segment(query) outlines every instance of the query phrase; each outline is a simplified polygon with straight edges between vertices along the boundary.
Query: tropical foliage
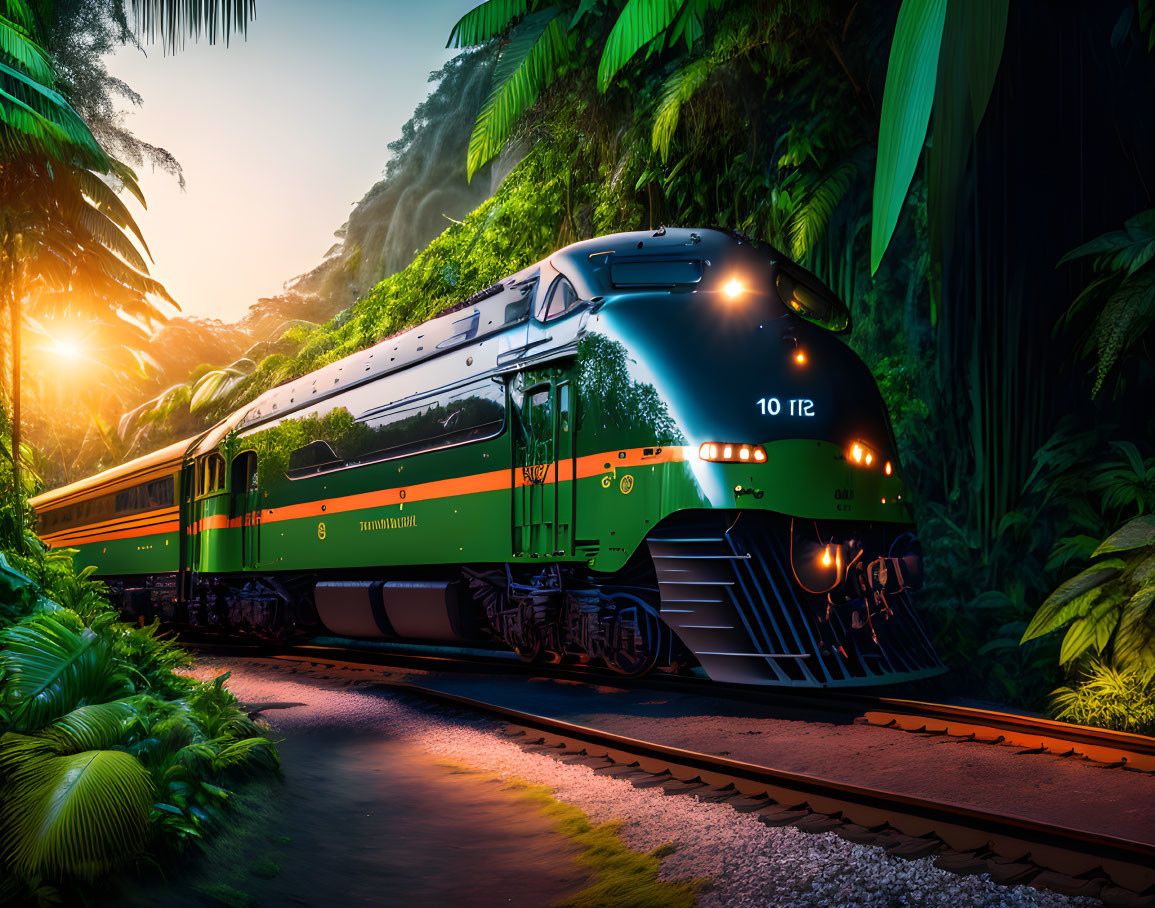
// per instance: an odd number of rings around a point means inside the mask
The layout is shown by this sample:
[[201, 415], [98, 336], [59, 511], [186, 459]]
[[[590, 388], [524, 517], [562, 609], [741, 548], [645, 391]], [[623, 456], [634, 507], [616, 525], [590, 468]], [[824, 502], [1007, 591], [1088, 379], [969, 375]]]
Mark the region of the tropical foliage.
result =
[[1098, 661], [1093, 661], [1074, 685], [1060, 688], [1052, 694], [1052, 705], [1056, 718], [1077, 724], [1096, 726], [1134, 733], [1150, 735], [1155, 732], [1155, 670], [1138, 668], [1118, 669]]
[[138, 859], [199, 840], [220, 820], [231, 796], [226, 787], [248, 771], [276, 769], [276, 752], [263, 729], [247, 718], [223, 686], [224, 677], [200, 683], [173, 672], [190, 664], [190, 658], [154, 626], [139, 628], [122, 623], [104, 596], [103, 585], [72, 569], [70, 553], [38, 550], [12, 559], [42, 580], [38, 583], [0, 557], [0, 867], [5, 881], [0, 900], [57, 890], [92, 881]]
[[[442, 85], [405, 128], [404, 147], [426, 149], [389, 164], [406, 180], [373, 188], [344, 256], [326, 263], [323, 295], [344, 307], [356, 286], [359, 299], [323, 326], [297, 325], [257, 351], [232, 340], [219, 358], [176, 370], [124, 424], [123, 446], [163, 443], [166, 432], [185, 434], [267, 389], [425, 319], [569, 241], [607, 232], [672, 224], [718, 224], [760, 236], [791, 252], [844, 297], [856, 313], [852, 344], [875, 372], [893, 417], [906, 475], [914, 488], [929, 575], [923, 606], [958, 687], [971, 695], [1042, 707], [1067, 670], [1078, 693], [1093, 657], [1115, 672], [1122, 612], [1101, 648], [1096, 637], [1062, 668], [1060, 634], [1039, 631], [1031, 617], [1056, 589], [1105, 558], [1132, 564], [1140, 549], [1092, 556], [1102, 541], [1155, 508], [1152, 496], [1151, 221], [1152, 187], [1150, 122], [1134, 115], [1150, 95], [1151, 4], [1129, 0], [1065, 8], [1059, 16], [1005, 0], [893, 0], [867, 14], [859, 3], [711, 0], [487, 0], [462, 17], [449, 44], [473, 48], [442, 73]], [[487, 202], [477, 197], [408, 266], [371, 285], [406, 260], [414, 241], [385, 269], [369, 220], [395, 208], [404, 184], [424, 185], [443, 146], [478, 186], [477, 168], [507, 147], [496, 173], [505, 179]], [[1126, 567], [1101, 586], [1099, 603], [1140, 589]], [[443, 141], [445, 122], [472, 121], [469, 141]], [[182, 355], [189, 344], [158, 347], [157, 358]], [[440, 216], [442, 202], [421, 194], [422, 206]], [[1092, 359], [1092, 380], [1072, 363]]]
[[[1024, 642], [1069, 625], [1060, 653], [1060, 661], [1065, 664], [1073, 662], [1092, 649], [1100, 657], [1110, 648], [1114, 663], [1123, 669], [1155, 670], [1155, 514], [1134, 518], [1096, 547], [1091, 556], [1112, 555], [1098, 561], [1061, 585], [1044, 602], [1023, 634]], [[1155, 468], [1153, 464], [1150, 482], [1155, 483]]]
[[[120, 23], [121, 43], [130, 39], [123, 1], [78, 4], [8, 0], [0, 9], [0, 306], [9, 317], [8, 352], [12, 381], [7, 390], [13, 418], [2, 409], [0, 479], [5, 487], [0, 536], [0, 594], [0, 902], [75, 900], [79, 884], [89, 883], [146, 854], [198, 839], [210, 829], [230, 795], [224, 784], [243, 770], [276, 768], [275, 748], [218, 681], [206, 685], [174, 673], [190, 660], [154, 627], [138, 628], [123, 624], [88, 571], [74, 572], [69, 551], [48, 552], [27, 530], [27, 495], [36, 481], [22, 466], [30, 455], [20, 440], [21, 339], [28, 323], [41, 336], [59, 340], [62, 328], [102, 333], [106, 350], [123, 350], [139, 370], [145, 366], [140, 350], [159, 316], [158, 301], [174, 302], [148, 273], [147, 244], [119, 193], [126, 191], [144, 204], [132, 170], [109, 155], [109, 148], [174, 168], [168, 154], [138, 141], [109, 117], [108, 92], [132, 93], [110, 79], [97, 58], [107, 49], [113, 20]], [[175, 48], [185, 33], [205, 31], [209, 40], [243, 29], [253, 11], [253, 2], [187, 4], [133, 0], [132, 11], [140, 30]], [[104, 146], [70, 101], [89, 111]], [[83, 31], [91, 38], [87, 59], [76, 38]]]

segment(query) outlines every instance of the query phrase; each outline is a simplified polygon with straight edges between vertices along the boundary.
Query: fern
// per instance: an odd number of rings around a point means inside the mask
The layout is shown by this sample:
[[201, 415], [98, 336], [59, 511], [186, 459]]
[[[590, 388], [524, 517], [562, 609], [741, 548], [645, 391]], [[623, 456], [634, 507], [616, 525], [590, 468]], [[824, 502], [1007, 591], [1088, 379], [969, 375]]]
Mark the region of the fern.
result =
[[1121, 356], [1143, 336], [1155, 321], [1155, 211], [1151, 208], [1127, 220], [1121, 230], [1110, 231], [1072, 250], [1060, 260], [1059, 265], [1091, 255], [1094, 270], [1099, 274], [1078, 296], [1069, 307], [1061, 322], [1068, 322], [1084, 310], [1101, 307], [1094, 320], [1084, 353], [1094, 353], [1096, 359], [1095, 376], [1092, 397], [1096, 396], [1108, 375]]
[[708, 78], [715, 68], [714, 62], [709, 59], [701, 59], [692, 62], [674, 73], [666, 80], [662, 88], [660, 101], [656, 110], [652, 132], [652, 147], [659, 152], [663, 163], [668, 161], [669, 148], [679, 120], [682, 106], [686, 103]]
[[1115, 292], [1109, 297], [1096, 321], [1092, 336], [1097, 352], [1096, 376], [1092, 392], [1093, 397], [1099, 392], [1106, 377], [1124, 351], [1136, 341], [1155, 322], [1155, 268], [1149, 268], [1129, 280], [1125, 279]]
[[801, 204], [796, 206], [787, 231], [794, 260], [802, 261], [820, 245], [828, 227], [832, 214], [848, 192], [857, 172], [853, 163], [843, 163], [822, 179], [805, 195]]
[[560, 11], [557, 7], [550, 7], [529, 16], [516, 28], [498, 60], [493, 76], [492, 88], [477, 117], [469, 143], [466, 175], [470, 179], [477, 170], [500, 152], [518, 119], [535, 101], [540, 91], [551, 83], [559, 65], [568, 59], [570, 46]]

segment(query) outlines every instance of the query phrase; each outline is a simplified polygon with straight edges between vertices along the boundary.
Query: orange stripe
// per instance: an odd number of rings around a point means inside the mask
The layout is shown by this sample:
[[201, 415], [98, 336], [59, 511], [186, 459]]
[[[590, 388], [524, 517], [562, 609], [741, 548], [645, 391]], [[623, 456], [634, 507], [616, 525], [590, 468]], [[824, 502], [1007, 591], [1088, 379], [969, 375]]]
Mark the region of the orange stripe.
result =
[[118, 520], [83, 525], [43, 535], [41, 539], [45, 541], [52, 541], [58, 544], [74, 536], [89, 536], [100, 532], [135, 528], [153, 525], [169, 518], [178, 518], [178, 508], [171, 508], [156, 511], [140, 516]]
[[[461, 477], [313, 501], [260, 512], [260, 522], [276, 522], [449, 497], [510, 489], [510, 476], [514, 472], [514, 488], [527, 486], [523, 472], [518, 468], [514, 471], [503, 469]], [[577, 479], [587, 478], [618, 469], [685, 461], [691, 449], [685, 446], [655, 447], [646, 449], [637, 448], [587, 455], [574, 459], [574, 471]], [[163, 532], [180, 532], [179, 521], [174, 521], [107, 533], [94, 533], [66, 540], [68, 544], [81, 544], [142, 536]], [[187, 534], [214, 529], [236, 528], [243, 525], [243, 517], [229, 519], [226, 515], [209, 515], [185, 529]], [[557, 483], [553, 463], [546, 465], [546, 476], [541, 484]], [[60, 533], [44, 539], [50, 545], [65, 544]], [[155, 513], [159, 516], [178, 510], [174, 508]], [[568, 472], [563, 461], [563, 474]], [[645, 449], [656, 453], [646, 455]]]
[[[402, 504], [510, 488], [510, 469], [504, 469], [473, 475], [314, 501], [261, 511], [261, 522], [274, 522]], [[684, 461], [690, 448], [682, 446], [648, 448], [656, 453], [645, 456], [643, 447], [584, 456], [576, 459], [575, 466], [578, 480], [607, 472], [606, 463], [610, 470], [654, 464]], [[552, 464], [548, 464], [544, 483], [556, 482]], [[527, 484], [518, 467], [514, 484], [519, 488]]]
[[51, 547], [66, 547], [77, 545], [154, 535], [162, 533], [179, 532], [179, 522], [174, 520], [167, 522], [115, 532], [98, 533], [87, 536], [63, 540], [43, 540]]
[[87, 524], [55, 531], [40, 537], [46, 539], [82, 531], [92, 532], [105, 527], [124, 527], [128, 525], [139, 524], [143, 521], [153, 521], [168, 517], [176, 517], [179, 509], [175, 506], [167, 508], [156, 509], [135, 515]]

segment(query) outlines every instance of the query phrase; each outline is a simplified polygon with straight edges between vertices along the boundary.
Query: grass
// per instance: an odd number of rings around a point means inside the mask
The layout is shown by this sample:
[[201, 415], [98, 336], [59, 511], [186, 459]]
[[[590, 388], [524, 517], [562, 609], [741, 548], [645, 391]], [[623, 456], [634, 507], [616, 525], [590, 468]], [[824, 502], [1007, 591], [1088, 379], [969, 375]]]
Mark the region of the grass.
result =
[[[559, 833], [584, 849], [577, 859], [594, 873], [594, 880], [587, 888], [554, 903], [550, 908], [694, 908], [698, 894], [709, 882], [705, 878], [669, 881], [658, 879], [661, 859], [676, 849], [676, 843], [668, 842], [648, 852], [637, 852], [627, 847], [620, 836], [622, 821], [616, 820], [594, 825], [580, 808], [557, 799], [549, 787], [515, 779], [504, 783], [503, 789], [512, 792], [519, 800], [536, 807], [540, 813], [554, 822]], [[453, 773], [477, 775], [496, 781], [497, 777], [454, 764], [446, 767]]]

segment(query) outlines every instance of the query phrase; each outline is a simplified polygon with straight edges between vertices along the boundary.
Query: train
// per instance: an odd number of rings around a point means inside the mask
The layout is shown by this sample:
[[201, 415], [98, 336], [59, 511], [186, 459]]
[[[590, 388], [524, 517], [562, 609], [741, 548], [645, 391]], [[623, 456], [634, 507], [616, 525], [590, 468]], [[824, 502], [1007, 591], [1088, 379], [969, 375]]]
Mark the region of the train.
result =
[[912, 681], [943, 670], [913, 605], [924, 571], [907, 488], [886, 406], [868, 368], [843, 340], [851, 325], [849, 310], [819, 279], [770, 245], [725, 229], [664, 228], [603, 236], [569, 245], [415, 327], [268, 391], [201, 434], [33, 499], [39, 535], [48, 546], [75, 549], [77, 565], [92, 565], [127, 617], [281, 641], [303, 634], [511, 650], [524, 660], [589, 662], [631, 677], [655, 671], [694, 671], [720, 682], [797, 687], [842, 687]]

